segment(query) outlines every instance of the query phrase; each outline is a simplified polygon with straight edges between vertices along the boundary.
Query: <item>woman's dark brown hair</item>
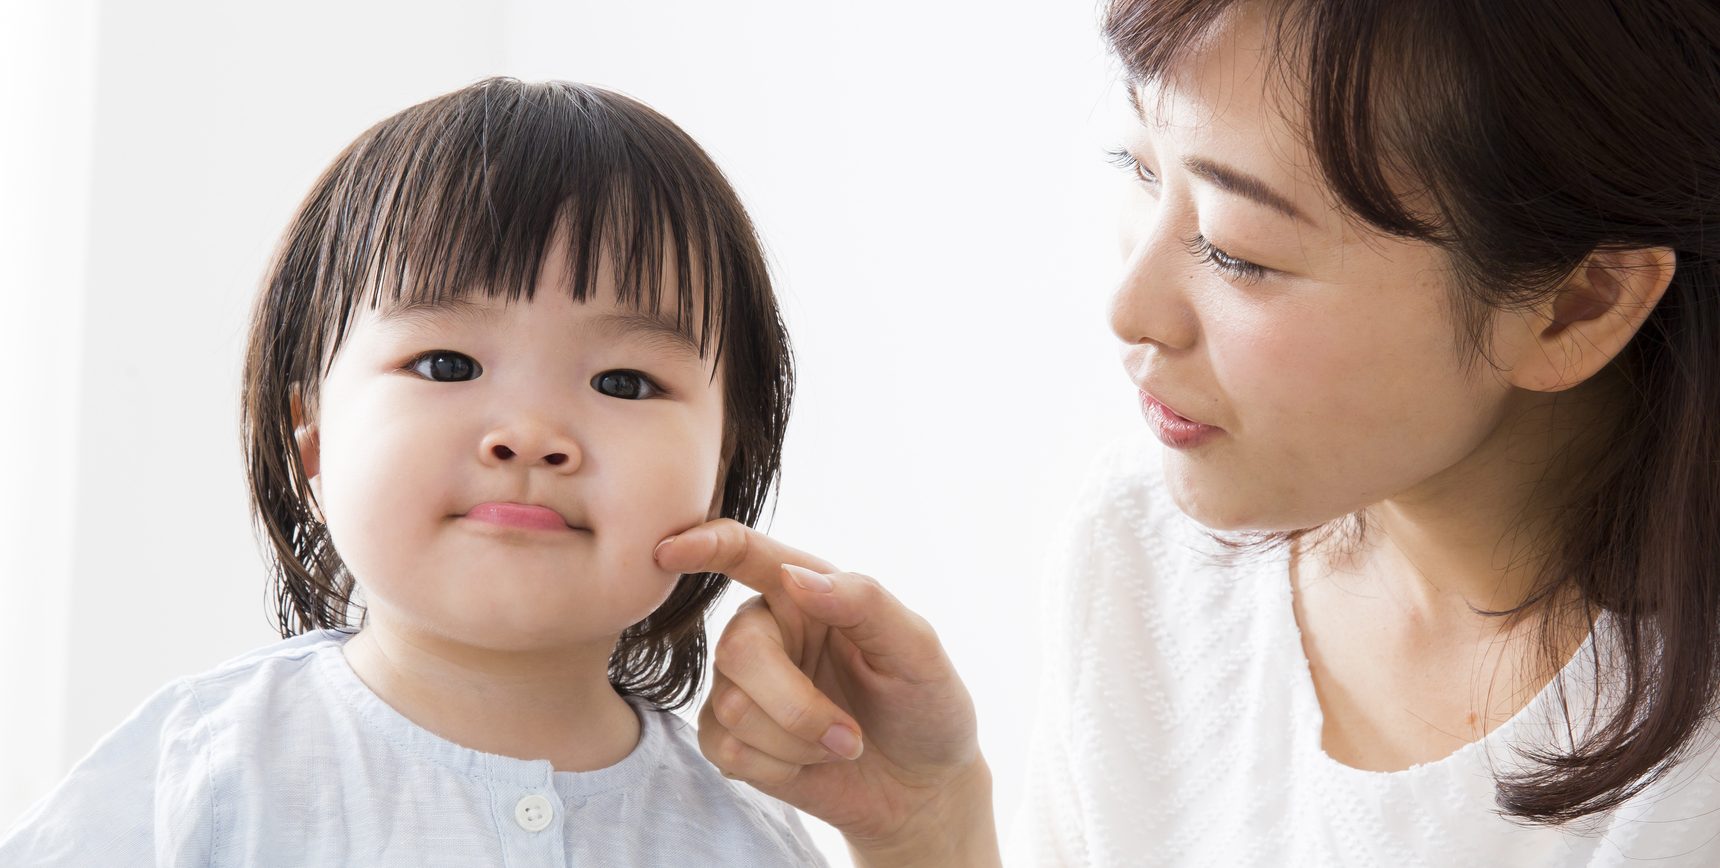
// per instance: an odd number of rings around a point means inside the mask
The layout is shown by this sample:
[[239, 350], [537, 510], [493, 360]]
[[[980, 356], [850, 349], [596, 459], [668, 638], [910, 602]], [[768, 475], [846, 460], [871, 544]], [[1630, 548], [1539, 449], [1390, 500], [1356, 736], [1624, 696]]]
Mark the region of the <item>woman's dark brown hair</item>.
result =
[[[723, 359], [726, 438], [721, 514], [749, 525], [759, 520], [778, 473], [793, 384], [791, 355], [758, 238], [734, 190], [700, 147], [669, 120], [637, 101], [603, 89], [565, 82], [530, 83], [494, 77], [404, 110], [365, 131], [322, 173], [289, 225], [254, 308], [242, 390], [242, 433], [254, 514], [271, 568], [280, 634], [362, 625], [362, 608], [353, 602], [355, 583], [320, 522], [295, 440], [291, 409], [296, 392], [309, 419], [315, 417], [318, 387], [361, 305], [432, 303], [473, 293], [514, 301], [532, 297], [541, 262], [557, 233], [568, 241], [570, 297], [581, 303], [596, 292], [599, 266], [610, 265], [622, 303], [657, 311], [667, 301], [702, 353]], [[728, 581], [716, 573], [684, 574], [664, 605], [623, 633], [608, 666], [615, 689], [669, 709], [689, 704], [701, 684], [706, 648], [703, 618]]]
[[[1525, 749], [1531, 765], [1497, 780], [1501, 813], [1529, 823], [1560, 824], [1613, 809], [1668, 772], [1715, 714], [1720, 668], [1720, 6], [1709, 0], [1287, 0], [1265, 4], [1277, 66], [1303, 101], [1310, 147], [1329, 186], [1352, 217], [1390, 234], [1443, 248], [1457, 273], [1451, 303], [1468, 359], [1479, 358], [1488, 314], [1540, 303], [1595, 250], [1669, 248], [1676, 253], [1676, 272], [1663, 298], [1608, 372], [1629, 385], [1603, 460], [1586, 473], [1580, 499], [1567, 504], [1534, 593], [1501, 616], [1518, 617], [1542, 607], [1549, 664], [1557, 667], [1555, 625], [1571, 617], [1596, 633], [1596, 678], [1616, 697], [1575, 733], [1570, 750]], [[1244, 0], [1111, 0], [1103, 28], [1132, 85], [1160, 78]], [[1351, 515], [1318, 528], [1225, 540], [1237, 551], [1261, 551], [1306, 536], [1352, 535], [1366, 523]]]

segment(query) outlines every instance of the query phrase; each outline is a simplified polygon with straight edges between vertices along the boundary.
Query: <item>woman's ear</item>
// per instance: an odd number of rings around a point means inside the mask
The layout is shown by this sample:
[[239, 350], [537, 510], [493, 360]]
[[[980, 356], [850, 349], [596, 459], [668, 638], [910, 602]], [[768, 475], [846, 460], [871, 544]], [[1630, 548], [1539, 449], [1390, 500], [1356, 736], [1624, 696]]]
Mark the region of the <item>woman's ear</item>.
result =
[[1589, 379], [1617, 357], [1663, 297], [1676, 269], [1676, 253], [1668, 247], [1595, 250], [1569, 275], [1549, 300], [1515, 316], [1525, 329], [1507, 336], [1505, 377], [1513, 386], [1534, 391], [1553, 392], [1567, 390]]

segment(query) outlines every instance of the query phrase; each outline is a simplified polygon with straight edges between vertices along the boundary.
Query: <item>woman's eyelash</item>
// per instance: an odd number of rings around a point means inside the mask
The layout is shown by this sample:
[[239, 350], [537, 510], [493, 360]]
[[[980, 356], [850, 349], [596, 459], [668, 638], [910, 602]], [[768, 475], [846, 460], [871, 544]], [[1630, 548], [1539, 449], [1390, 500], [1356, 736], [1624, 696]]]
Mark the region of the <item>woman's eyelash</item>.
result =
[[[1257, 264], [1233, 256], [1211, 244], [1202, 234], [1198, 233], [1184, 242], [1189, 251], [1202, 262], [1243, 281], [1254, 281], [1266, 276], [1271, 270]], [[1147, 185], [1157, 184], [1157, 177], [1126, 149], [1119, 147], [1107, 150], [1108, 161], [1119, 168], [1133, 173], [1138, 181]]]
[[1191, 254], [1204, 263], [1244, 281], [1253, 281], [1264, 277], [1271, 270], [1255, 263], [1235, 257], [1214, 246], [1202, 234], [1198, 233], [1185, 241], [1185, 245]]
[[1118, 147], [1106, 150], [1107, 161], [1118, 168], [1133, 174], [1136, 180], [1144, 184], [1151, 185], [1158, 183], [1156, 176], [1149, 170], [1125, 148]]

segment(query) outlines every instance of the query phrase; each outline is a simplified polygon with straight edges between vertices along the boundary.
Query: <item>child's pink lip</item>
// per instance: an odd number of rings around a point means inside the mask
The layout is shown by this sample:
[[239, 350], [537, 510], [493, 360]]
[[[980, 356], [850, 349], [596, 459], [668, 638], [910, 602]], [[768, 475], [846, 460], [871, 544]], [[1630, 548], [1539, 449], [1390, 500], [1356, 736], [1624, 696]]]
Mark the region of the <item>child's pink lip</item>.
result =
[[573, 529], [557, 511], [542, 506], [518, 503], [486, 502], [473, 507], [466, 514], [467, 519], [509, 527], [555, 531], [564, 531]]

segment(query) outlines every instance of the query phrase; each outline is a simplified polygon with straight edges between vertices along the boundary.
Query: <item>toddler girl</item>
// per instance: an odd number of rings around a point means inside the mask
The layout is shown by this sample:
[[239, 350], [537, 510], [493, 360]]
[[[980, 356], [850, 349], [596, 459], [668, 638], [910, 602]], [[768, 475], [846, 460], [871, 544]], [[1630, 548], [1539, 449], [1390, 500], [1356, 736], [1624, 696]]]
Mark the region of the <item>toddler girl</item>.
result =
[[244, 378], [242, 424], [253, 507], [267, 545], [283, 641], [166, 687], [149, 699], [0, 840], [0, 865], [821, 865], [793, 811], [719, 775], [700, 755], [691, 728], [669, 712], [693, 700], [705, 662], [704, 616], [727, 582], [717, 574], [674, 575], [655, 566], [652, 549], [664, 537], [716, 517], [755, 522], [777, 473], [792, 383], [790, 355], [757, 238], [734, 192], [702, 150], [682, 130], [639, 102], [590, 86], [491, 79], [407, 109], [363, 133], [321, 176], [290, 225], [255, 309]]

